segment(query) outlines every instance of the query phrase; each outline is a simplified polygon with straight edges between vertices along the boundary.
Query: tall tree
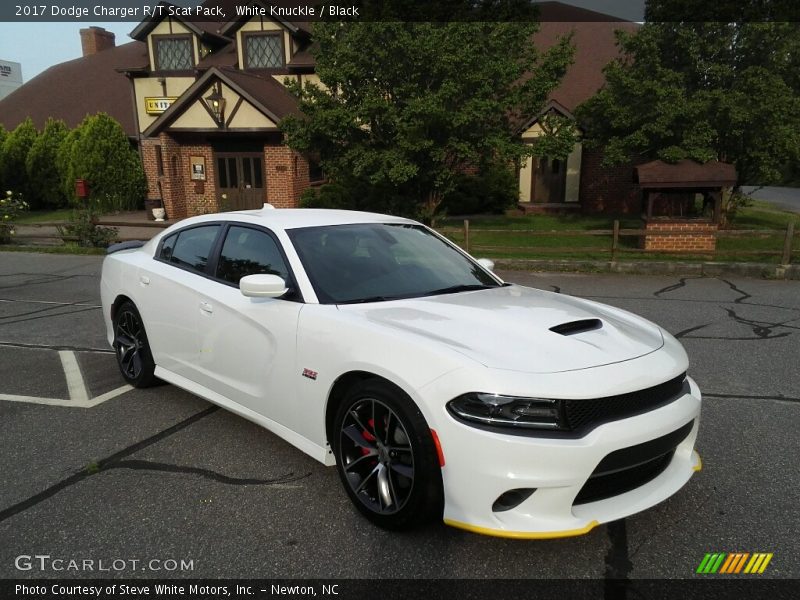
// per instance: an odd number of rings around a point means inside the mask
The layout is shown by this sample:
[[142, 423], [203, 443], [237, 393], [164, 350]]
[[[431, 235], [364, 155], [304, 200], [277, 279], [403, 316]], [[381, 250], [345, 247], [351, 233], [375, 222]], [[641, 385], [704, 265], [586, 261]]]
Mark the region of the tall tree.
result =
[[65, 186], [68, 191], [75, 178], [86, 179], [89, 185], [91, 207], [103, 211], [133, 210], [140, 207], [143, 202], [146, 191], [146, 181], [139, 156], [132, 147], [121, 125], [111, 117], [104, 113], [100, 113], [86, 117], [79, 127], [79, 132], [66, 138], [62, 146], [61, 158], [65, 160], [64, 171], [67, 179]]
[[40, 208], [56, 208], [66, 206], [67, 199], [64, 194], [62, 184], [63, 178], [58, 166], [57, 158], [59, 149], [68, 133], [68, 129], [63, 121], [49, 118], [40, 134], [32, 145], [26, 159], [26, 170], [30, 191], [29, 203], [33, 209]]
[[3, 124], [0, 122], [0, 193], [5, 194], [6, 187], [4, 184], [4, 167], [3, 148], [5, 140], [7, 137], [8, 133]]
[[81, 129], [79, 126], [70, 130], [62, 141], [57, 150], [55, 166], [61, 178], [61, 191], [68, 203], [74, 200], [75, 188], [75, 180], [76, 178], [72, 158], [75, 146], [81, 134]]
[[285, 118], [282, 124], [289, 146], [301, 152], [317, 154], [326, 173], [336, 181], [403, 194], [407, 205], [393, 208], [431, 219], [444, 196], [454, 188], [459, 172], [488, 160], [508, 164], [534, 152], [533, 146], [524, 144], [515, 130], [521, 119], [537, 115], [572, 61], [573, 49], [567, 37], [543, 53], [530, 42], [539, 25], [534, 21], [510, 22], [385, 22], [315, 23], [317, 73], [322, 84], [291, 88], [300, 97], [301, 116]]
[[623, 56], [606, 67], [606, 87], [579, 108], [578, 114], [589, 144], [605, 146], [605, 164], [623, 163], [632, 157], [657, 158], [672, 162], [685, 158], [701, 161], [716, 159], [734, 163], [737, 168], [739, 183], [766, 184], [779, 182], [787, 161], [797, 161], [800, 155], [800, 24], [768, 22], [682, 22], [672, 11], [681, 3], [674, 0], [650, 0], [647, 16], [664, 20], [645, 23], [636, 34], [617, 33]]
[[3, 142], [2, 155], [2, 179], [6, 188], [21, 196], [27, 201], [30, 194], [30, 188], [25, 166], [28, 154], [38, 135], [31, 118], [27, 118], [8, 134]]

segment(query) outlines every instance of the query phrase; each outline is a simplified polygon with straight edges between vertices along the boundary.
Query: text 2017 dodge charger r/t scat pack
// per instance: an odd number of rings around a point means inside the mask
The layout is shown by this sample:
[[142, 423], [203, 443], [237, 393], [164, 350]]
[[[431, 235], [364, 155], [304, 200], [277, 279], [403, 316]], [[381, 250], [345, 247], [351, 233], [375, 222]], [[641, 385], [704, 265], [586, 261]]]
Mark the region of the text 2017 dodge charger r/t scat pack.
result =
[[547, 538], [585, 533], [595, 526], [646, 509], [678, 491], [701, 465], [693, 448], [699, 425], [701, 394], [687, 374], [688, 358], [677, 340], [657, 326], [628, 312], [593, 302], [506, 283], [492, 273], [490, 261], [475, 260], [438, 234], [412, 220], [369, 213], [300, 209], [276, 210], [266, 204], [263, 210], [208, 215], [182, 220], [143, 245], [112, 248], [102, 267], [102, 301], [109, 343], [113, 344], [123, 378], [136, 387], [148, 386], [160, 378], [258, 423], [326, 465], [336, 465], [345, 490], [356, 507], [373, 522], [385, 528], [406, 528], [436, 517], [466, 530], [508, 537]]

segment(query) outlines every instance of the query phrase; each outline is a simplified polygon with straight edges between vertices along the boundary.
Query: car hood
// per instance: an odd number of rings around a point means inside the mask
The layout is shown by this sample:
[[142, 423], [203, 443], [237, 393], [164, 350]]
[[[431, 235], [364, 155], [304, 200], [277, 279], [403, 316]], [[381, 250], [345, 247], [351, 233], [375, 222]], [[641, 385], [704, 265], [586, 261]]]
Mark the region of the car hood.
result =
[[[652, 323], [620, 309], [568, 296], [514, 285], [499, 288], [377, 303], [341, 305], [340, 310], [354, 313], [373, 323], [415, 334], [434, 343], [442, 344], [490, 368], [536, 373], [549, 373], [583, 369], [630, 360], [660, 349], [664, 342], [660, 329]], [[560, 334], [558, 326], [567, 324]]]

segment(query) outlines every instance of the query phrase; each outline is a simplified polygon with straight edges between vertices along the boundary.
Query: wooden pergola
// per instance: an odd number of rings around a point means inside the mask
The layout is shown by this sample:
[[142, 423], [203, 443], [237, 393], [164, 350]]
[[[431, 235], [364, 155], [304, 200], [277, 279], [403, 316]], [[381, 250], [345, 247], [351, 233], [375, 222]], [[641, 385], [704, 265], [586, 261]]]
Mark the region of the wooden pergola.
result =
[[669, 204], [669, 214], [663, 216], [673, 219], [698, 219], [687, 214], [681, 214], [688, 195], [700, 193], [711, 202], [713, 209], [710, 222], [719, 223], [723, 190], [736, 185], [737, 175], [734, 165], [718, 161], [710, 161], [702, 164], [689, 159], [685, 159], [673, 164], [659, 160], [652, 161], [635, 167], [634, 177], [642, 192], [644, 213], [647, 220], [654, 218], [654, 201], [658, 199]]

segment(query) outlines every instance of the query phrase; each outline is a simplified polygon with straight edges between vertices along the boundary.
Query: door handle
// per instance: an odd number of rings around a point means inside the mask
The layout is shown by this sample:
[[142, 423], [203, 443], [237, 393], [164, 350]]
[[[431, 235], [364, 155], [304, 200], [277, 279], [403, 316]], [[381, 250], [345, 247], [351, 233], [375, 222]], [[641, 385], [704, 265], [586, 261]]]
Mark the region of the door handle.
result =
[[207, 302], [203, 301], [201, 301], [199, 306], [201, 310], [205, 312], [210, 314], [213, 313], [213, 308], [211, 304]]
[[150, 279], [148, 276], [142, 275], [141, 274], [140, 279], [141, 284], [145, 285], [149, 285], [150, 283]]

